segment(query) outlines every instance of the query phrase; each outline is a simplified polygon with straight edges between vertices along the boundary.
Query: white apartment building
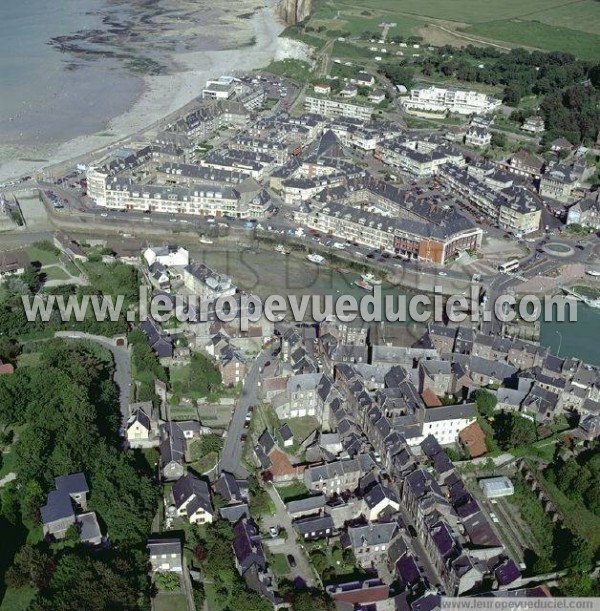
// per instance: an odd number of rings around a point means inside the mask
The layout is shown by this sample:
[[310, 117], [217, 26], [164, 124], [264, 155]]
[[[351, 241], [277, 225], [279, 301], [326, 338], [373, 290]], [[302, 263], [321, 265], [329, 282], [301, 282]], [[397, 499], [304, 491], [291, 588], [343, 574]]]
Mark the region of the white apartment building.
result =
[[304, 107], [307, 112], [323, 115], [327, 117], [338, 117], [338, 116], [358, 119], [364, 121], [369, 121], [374, 111], [374, 107], [324, 97], [306, 96]]
[[480, 92], [469, 90], [463, 90], [452, 88], [445, 88], [433, 86], [412, 89], [408, 95], [400, 97], [406, 112], [433, 114], [457, 113], [466, 115], [492, 112], [501, 105], [501, 100]]
[[425, 408], [424, 412], [421, 436], [407, 439], [409, 446], [414, 446], [420, 444], [424, 439], [430, 435], [434, 436], [440, 445], [449, 445], [457, 442], [460, 431], [476, 421], [476, 412], [474, 404], [461, 404], [442, 407]]
[[226, 100], [230, 98], [236, 90], [236, 79], [229, 76], [222, 76], [215, 80], [208, 80], [205, 87], [202, 92], [202, 97], [205, 99]]
[[160, 246], [156, 247], [149, 247], [142, 253], [149, 267], [156, 262], [166, 267], [179, 266], [187, 266], [189, 263], [189, 253], [184, 247], [170, 246]]
[[266, 216], [270, 203], [268, 197], [259, 196], [249, 199], [241, 196], [237, 189], [212, 185], [197, 185], [172, 187], [161, 185], [141, 185], [125, 180], [102, 180], [102, 172], [88, 173], [88, 194], [94, 201], [97, 206], [113, 210], [144, 212], [157, 212], [167, 214], [179, 214], [209, 216], [220, 216], [227, 215], [239, 218], [252, 218]]

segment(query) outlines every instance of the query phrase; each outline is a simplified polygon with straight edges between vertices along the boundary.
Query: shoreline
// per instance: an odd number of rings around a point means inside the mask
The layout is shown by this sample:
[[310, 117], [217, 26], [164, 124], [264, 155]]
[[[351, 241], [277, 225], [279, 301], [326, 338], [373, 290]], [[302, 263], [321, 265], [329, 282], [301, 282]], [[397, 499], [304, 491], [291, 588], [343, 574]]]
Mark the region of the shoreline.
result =
[[128, 111], [110, 119], [103, 129], [93, 134], [82, 135], [57, 145], [54, 149], [54, 154], [50, 156], [40, 154], [41, 161], [14, 159], [0, 165], [0, 181], [10, 180], [48, 168], [112, 145], [121, 140], [134, 139], [139, 132], [148, 128], [170, 114], [180, 109], [200, 95], [208, 79], [236, 71], [248, 71], [265, 67], [272, 59], [305, 54], [301, 44], [278, 37], [285, 27], [275, 15], [275, 0], [265, 0], [265, 5], [247, 21], [251, 24], [250, 39], [255, 41], [249, 46], [246, 41], [240, 47], [214, 51], [197, 51], [172, 54], [171, 59], [176, 71], [167, 75], [144, 75], [142, 92], [135, 97]]

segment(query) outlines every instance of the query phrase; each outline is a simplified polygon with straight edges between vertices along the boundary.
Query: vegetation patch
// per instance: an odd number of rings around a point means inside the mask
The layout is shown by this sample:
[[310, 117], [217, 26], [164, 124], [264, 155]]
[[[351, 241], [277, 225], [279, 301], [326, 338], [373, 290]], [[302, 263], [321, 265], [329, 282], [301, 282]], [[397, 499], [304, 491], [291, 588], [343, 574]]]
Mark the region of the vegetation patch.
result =
[[[464, 30], [467, 34], [510, 43], [521, 46], [538, 48], [550, 51], [563, 51], [571, 53], [583, 59], [597, 60], [600, 55], [600, 36], [583, 31], [577, 31], [564, 27], [542, 23], [538, 21], [512, 20], [501, 20], [475, 24]], [[600, 19], [600, 12], [597, 17]]]

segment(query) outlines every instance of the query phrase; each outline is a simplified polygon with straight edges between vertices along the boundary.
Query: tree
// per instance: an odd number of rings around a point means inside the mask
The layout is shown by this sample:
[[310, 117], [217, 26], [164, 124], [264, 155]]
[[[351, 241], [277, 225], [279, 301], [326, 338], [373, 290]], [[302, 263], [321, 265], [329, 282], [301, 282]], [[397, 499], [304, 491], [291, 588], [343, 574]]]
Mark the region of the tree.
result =
[[594, 555], [594, 549], [591, 543], [587, 540], [570, 532], [570, 546], [564, 560], [564, 567], [571, 570], [576, 573], [583, 574], [589, 573], [593, 565]]
[[167, 592], [174, 592], [180, 590], [180, 577], [178, 574], [167, 572], [157, 572], [154, 578], [155, 584], [160, 590]]
[[55, 566], [55, 562], [50, 552], [42, 547], [25, 544], [15, 555], [10, 571], [10, 577], [7, 572], [7, 580], [12, 582], [13, 587], [22, 587], [27, 584], [29, 584], [37, 588], [46, 588], [50, 582]]
[[4, 362], [8, 362], [15, 363], [17, 358], [21, 352], [21, 348], [20, 344], [16, 341], [11, 339], [5, 338], [0, 338], [0, 360]]
[[524, 93], [523, 89], [517, 84], [510, 84], [505, 87], [504, 93], [503, 100], [506, 105], [514, 107], [518, 106]]
[[317, 573], [321, 574], [328, 566], [328, 562], [327, 555], [322, 551], [317, 549], [310, 553], [310, 559]]
[[493, 147], [502, 148], [506, 147], [508, 141], [507, 137], [504, 133], [498, 132], [492, 132], [491, 143]]
[[343, 560], [345, 564], [351, 565], [355, 565], [356, 561], [355, 556], [352, 549], [349, 547], [345, 549], [344, 548], [342, 555]]
[[384, 64], [380, 70], [394, 85], [404, 85], [408, 90], [414, 85], [414, 70], [412, 67], [395, 64]]
[[497, 404], [497, 396], [484, 389], [476, 390], [475, 397], [475, 401], [478, 412], [480, 416], [484, 417], [488, 417], [492, 415]]
[[600, 478], [596, 475], [591, 481], [590, 485], [588, 489], [584, 495], [584, 500], [586, 507], [596, 514], [596, 515], [600, 515]]
[[537, 430], [534, 422], [528, 418], [516, 413], [499, 413], [494, 416], [494, 421], [493, 425], [494, 431], [494, 437], [500, 448], [504, 450], [509, 450], [520, 446], [529, 445], [536, 441], [537, 437]]
[[219, 453], [223, 446], [223, 440], [219, 435], [213, 434], [208, 435], [202, 435], [200, 442], [200, 449], [203, 455], [206, 455], [210, 453]]
[[27, 286], [30, 292], [35, 292], [38, 288], [40, 284], [40, 279], [39, 272], [38, 268], [31, 264], [29, 264], [24, 271], [20, 276], [20, 280]]
[[318, 590], [298, 590], [293, 597], [293, 607], [294, 611], [333, 611], [334, 605], [330, 598], [323, 592]]

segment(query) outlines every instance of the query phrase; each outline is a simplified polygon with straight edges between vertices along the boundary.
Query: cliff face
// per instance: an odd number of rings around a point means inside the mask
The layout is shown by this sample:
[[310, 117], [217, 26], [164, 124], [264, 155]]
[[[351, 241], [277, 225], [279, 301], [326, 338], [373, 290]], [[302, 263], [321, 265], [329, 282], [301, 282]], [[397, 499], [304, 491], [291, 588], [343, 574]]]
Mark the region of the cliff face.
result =
[[312, 2], [312, 0], [280, 0], [277, 6], [277, 13], [287, 25], [294, 25], [304, 20], [310, 13]]

